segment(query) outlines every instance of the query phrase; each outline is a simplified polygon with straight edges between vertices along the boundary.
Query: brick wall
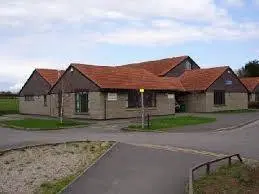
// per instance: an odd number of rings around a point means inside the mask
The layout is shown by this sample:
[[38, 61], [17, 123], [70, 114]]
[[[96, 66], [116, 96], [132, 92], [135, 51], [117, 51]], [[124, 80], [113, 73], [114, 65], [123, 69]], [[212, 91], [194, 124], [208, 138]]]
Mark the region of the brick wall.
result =
[[186, 106], [186, 111], [189, 112], [210, 112], [228, 110], [243, 109], [247, 109], [248, 107], [248, 98], [247, 93], [240, 93], [226, 92], [225, 95], [225, 105], [214, 105], [214, 93], [212, 92], [206, 92], [208, 93], [203, 93], [191, 94], [187, 95], [185, 100]]
[[220, 111], [227, 110], [243, 109], [247, 109], [248, 107], [248, 98], [247, 93], [234, 93], [226, 92], [225, 95], [225, 105], [221, 106], [214, 105], [214, 93], [210, 92], [207, 92], [206, 95], [206, 112]]
[[19, 109], [20, 113], [24, 114], [28, 114], [45, 115], [50, 115], [50, 97], [51, 96], [47, 95], [47, 106], [44, 106], [44, 96], [42, 95], [40, 96], [34, 96], [34, 100], [32, 101], [25, 101], [25, 97], [19, 97]]
[[185, 99], [186, 108], [186, 112], [206, 112], [206, 94], [204, 93], [194, 93], [187, 95]]
[[[64, 116], [70, 118], [78, 118], [97, 119], [104, 119], [104, 97], [103, 93], [99, 92], [89, 92], [88, 95], [88, 109], [89, 109], [88, 113], [76, 113], [75, 110], [75, 93], [66, 93], [63, 95], [63, 99], [64, 105], [63, 104], [64, 110]], [[58, 116], [58, 95], [56, 94], [52, 94], [52, 116]]]
[[[106, 119], [119, 118], [126, 118], [141, 117], [141, 108], [127, 108], [128, 96], [127, 92], [121, 93], [117, 93], [118, 99], [115, 101], [108, 101], [106, 93], [100, 92], [89, 92], [88, 95], [89, 102], [88, 106], [89, 108], [89, 112], [80, 114], [75, 112], [75, 93], [65, 93], [63, 96], [64, 106], [64, 116], [70, 118], [102, 119], [105, 118], [105, 100], [106, 98]], [[44, 105], [43, 96], [39, 98], [35, 96], [35, 101], [29, 101], [23, 102], [24, 97], [20, 97], [20, 105], [22, 113], [31, 114], [49, 115], [51, 116], [58, 117], [58, 94], [52, 94], [48, 96], [48, 106], [46, 107], [42, 106]], [[151, 115], [167, 115], [175, 113], [175, 99], [168, 99], [168, 95], [165, 93], [158, 93], [156, 96], [156, 107], [148, 108], [145, 109], [145, 112]]]
[[[118, 93], [118, 97], [117, 101], [106, 101], [106, 115], [107, 119], [116, 118], [127, 118], [140, 117], [141, 115], [141, 109], [139, 108], [128, 108], [128, 96], [127, 92], [123, 93]], [[168, 99], [168, 95], [165, 93], [157, 93], [156, 96], [156, 107], [145, 108], [145, 112], [150, 114], [151, 115], [167, 115], [174, 114], [175, 112], [175, 99]]]

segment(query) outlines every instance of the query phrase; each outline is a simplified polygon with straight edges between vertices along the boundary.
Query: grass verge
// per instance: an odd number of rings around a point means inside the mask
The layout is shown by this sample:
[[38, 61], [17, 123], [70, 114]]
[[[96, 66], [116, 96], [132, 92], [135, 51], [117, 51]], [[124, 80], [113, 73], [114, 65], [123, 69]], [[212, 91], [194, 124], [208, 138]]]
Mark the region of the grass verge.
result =
[[241, 193], [258, 194], [259, 192], [259, 167], [251, 167], [244, 164], [236, 163], [229, 167], [230, 166], [223, 166], [213, 173], [211, 175], [205, 176], [195, 181], [194, 182], [194, 193], [197, 194], [208, 194], [221, 193], [234, 194]]
[[252, 109], [239, 109], [237, 110], [228, 110], [213, 112], [214, 113], [246, 113], [251, 112], [255, 112], [258, 110]]
[[1, 124], [5, 125], [6, 127], [22, 129], [40, 129], [44, 130], [59, 129], [69, 127], [85, 126], [88, 124], [84, 122], [80, 122], [72, 120], [64, 120], [63, 123], [60, 123], [60, 121], [56, 119], [39, 119], [31, 118], [27, 118], [25, 119], [15, 120], [1, 121]]
[[[169, 116], [165, 117], [160, 117], [151, 119], [150, 126], [148, 129], [146, 126], [144, 130], [148, 130], [152, 131], [159, 130], [164, 130], [177, 127], [182, 127], [188, 125], [194, 125], [208, 123], [216, 121], [216, 118], [203, 117], [187, 116], [182, 116], [176, 117], [172, 116]], [[141, 129], [141, 125], [129, 125], [128, 128], [131, 129], [136, 130]]]
[[51, 182], [47, 182], [43, 183], [40, 185], [39, 194], [56, 194], [58, 193], [71, 182], [78, 176], [76, 175], [72, 175], [68, 176], [59, 180], [58, 180]]

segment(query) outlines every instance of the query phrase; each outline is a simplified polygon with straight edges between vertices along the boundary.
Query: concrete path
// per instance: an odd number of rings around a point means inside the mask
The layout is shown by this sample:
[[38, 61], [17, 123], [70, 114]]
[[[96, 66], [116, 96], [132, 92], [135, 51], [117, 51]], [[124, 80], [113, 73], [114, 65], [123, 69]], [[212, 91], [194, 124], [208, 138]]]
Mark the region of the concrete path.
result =
[[168, 151], [130, 145], [119, 143], [112, 149], [110, 153], [106, 155], [84, 174], [67, 188], [63, 193], [66, 194], [90, 193], [107, 194], [171, 194], [173, 193], [178, 194], [185, 193], [185, 189], [188, 179], [188, 172], [189, 168], [202, 162], [209, 160], [215, 157], [194, 154], [190, 154], [173, 151]]

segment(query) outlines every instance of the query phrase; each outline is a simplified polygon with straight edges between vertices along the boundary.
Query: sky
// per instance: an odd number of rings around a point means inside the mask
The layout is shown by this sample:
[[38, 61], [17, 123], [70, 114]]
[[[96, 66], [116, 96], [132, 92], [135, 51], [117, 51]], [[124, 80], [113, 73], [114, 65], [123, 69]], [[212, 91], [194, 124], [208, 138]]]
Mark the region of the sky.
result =
[[0, 66], [0, 90], [19, 91], [35, 68], [48, 68], [65, 69], [71, 62], [100, 65], [117, 65], [184, 55], [188, 55], [202, 67], [209, 67], [227, 65], [236, 70], [250, 60], [259, 59], [259, 0], [147, 0], [57, 0], [0, 0]]

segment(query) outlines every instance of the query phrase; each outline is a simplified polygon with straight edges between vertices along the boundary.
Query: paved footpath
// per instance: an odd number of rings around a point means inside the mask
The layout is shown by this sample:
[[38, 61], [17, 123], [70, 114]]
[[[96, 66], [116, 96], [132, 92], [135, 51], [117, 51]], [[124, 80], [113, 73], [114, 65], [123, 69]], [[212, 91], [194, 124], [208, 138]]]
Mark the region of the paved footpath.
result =
[[81, 194], [79, 193], [90, 194], [94, 193], [103, 194], [173, 194], [171, 193], [180, 194], [185, 193], [185, 189], [188, 179], [188, 168], [216, 157], [196, 154], [190, 154], [174, 151], [169, 151], [131, 145], [119, 143], [104, 157], [78, 179], [69, 186], [63, 193], [66, 194]]

